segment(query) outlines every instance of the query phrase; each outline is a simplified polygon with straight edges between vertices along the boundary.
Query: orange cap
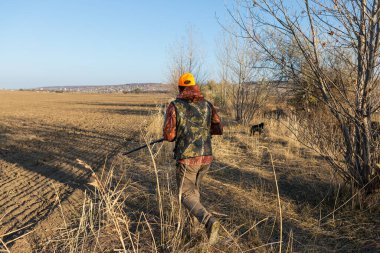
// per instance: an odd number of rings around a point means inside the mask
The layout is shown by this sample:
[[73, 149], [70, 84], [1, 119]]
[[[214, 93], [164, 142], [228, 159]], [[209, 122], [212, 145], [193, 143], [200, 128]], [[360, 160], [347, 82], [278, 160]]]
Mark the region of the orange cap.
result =
[[191, 73], [186, 73], [184, 74], [180, 77], [178, 82], [178, 86], [192, 86], [196, 85], [196, 83], [194, 77]]

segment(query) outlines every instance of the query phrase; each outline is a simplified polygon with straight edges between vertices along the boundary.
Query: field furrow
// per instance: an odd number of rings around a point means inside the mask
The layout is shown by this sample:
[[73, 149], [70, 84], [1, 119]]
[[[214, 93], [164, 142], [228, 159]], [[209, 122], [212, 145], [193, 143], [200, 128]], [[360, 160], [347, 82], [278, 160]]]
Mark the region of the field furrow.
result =
[[[110, 159], [123, 149], [124, 141], [126, 137], [130, 138], [136, 130], [136, 125], [144, 115], [136, 115], [132, 120], [120, 110], [120, 104], [127, 106], [137, 104], [138, 98], [133, 101], [126, 102], [124, 97], [112, 96], [108, 97], [98, 96], [88, 96], [84, 101], [82, 95], [78, 94], [63, 98], [59, 95], [53, 94], [22, 93], [17, 94], [10, 93], [1, 95], [0, 104], [0, 226], [0, 236], [9, 233], [2, 238], [5, 243], [34, 229], [56, 209], [58, 203], [62, 203], [65, 210], [71, 210], [78, 204], [82, 204], [81, 194], [87, 187], [86, 182], [92, 172], [78, 163], [77, 159], [84, 161], [95, 170], [99, 169]], [[114, 99], [123, 101], [114, 105]], [[20, 94], [23, 98], [12, 99]], [[76, 191], [76, 196], [70, 196]], [[71, 203], [66, 203], [69, 198]], [[13, 243], [7, 246], [12, 247]]]

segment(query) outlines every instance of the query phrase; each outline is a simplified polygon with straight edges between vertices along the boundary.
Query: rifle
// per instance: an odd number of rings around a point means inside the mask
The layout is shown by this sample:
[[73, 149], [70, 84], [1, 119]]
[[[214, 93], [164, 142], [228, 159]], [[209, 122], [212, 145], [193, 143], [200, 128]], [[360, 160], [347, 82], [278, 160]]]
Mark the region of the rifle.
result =
[[156, 140], [144, 145], [129, 151], [121, 154], [123, 155], [127, 155], [134, 152], [147, 147], [149, 145], [151, 145], [162, 142], [163, 140], [164, 142], [164, 138], [163, 138]]

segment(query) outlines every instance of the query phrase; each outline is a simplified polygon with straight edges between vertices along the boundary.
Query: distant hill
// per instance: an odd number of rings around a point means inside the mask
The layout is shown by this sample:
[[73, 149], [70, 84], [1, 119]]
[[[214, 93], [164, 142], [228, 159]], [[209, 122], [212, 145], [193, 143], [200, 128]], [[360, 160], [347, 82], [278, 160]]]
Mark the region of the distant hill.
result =
[[28, 90], [40, 91], [63, 92], [74, 92], [95, 93], [118, 93], [125, 92], [123, 93], [130, 92], [169, 92], [169, 85], [161, 83], [131, 83], [129, 84], [111, 85], [81, 86], [58, 86], [40, 87]]

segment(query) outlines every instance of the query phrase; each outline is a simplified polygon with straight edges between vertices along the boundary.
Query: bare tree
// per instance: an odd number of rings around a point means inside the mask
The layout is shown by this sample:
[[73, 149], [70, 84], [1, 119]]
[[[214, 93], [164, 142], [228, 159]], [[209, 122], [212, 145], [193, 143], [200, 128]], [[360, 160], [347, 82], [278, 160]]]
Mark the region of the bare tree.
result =
[[218, 57], [222, 79], [222, 85], [229, 87], [229, 96], [232, 103], [235, 119], [235, 120], [244, 124], [248, 124], [253, 118], [264, 102], [268, 94], [268, 85], [266, 85], [262, 82], [255, 82], [253, 81], [258, 72], [255, 66], [258, 61], [258, 57], [250, 47], [249, 42], [231, 34], [225, 34], [223, 42], [219, 44], [219, 50]]
[[221, 106], [225, 108], [227, 107], [227, 89], [230, 84], [231, 79], [230, 76], [230, 71], [229, 66], [231, 65], [230, 60], [231, 62], [230, 49], [230, 37], [224, 32], [221, 36], [221, 37], [216, 40], [216, 45], [217, 51], [216, 55], [218, 62], [220, 81], [220, 85], [221, 87], [220, 92], [221, 102]]
[[265, 105], [269, 96], [270, 84], [264, 81], [259, 81], [261, 82], [246, 83], [241, 86], [243, 87], [240, 91], [241, 94], [238, 96], [241, 100], [236, 100], [240, 102], [239, 106], [241, 117], [241, 122], [245, 125], [249, 124], [254, 118], [257, 114], [260, 109]]
[[[308, 79], [308, 84], [313, 88], [315, 97], [328, 108], [328, 111], [336, 121], [343, 139], [344, 147], [341, 151], [342, 157], [335, 157], [325, 154], [326, 158], [345, 180], [357, 189], [366, 188], [367, 192], [379, 187], [379, 170], [375, 168], [375, 151], [372, 147], [374, 142], [370, 127], [373, 113], [380, 107], [380, 99], [374, 95], [379, 83], [379, 57], [380, 5], [378, 0], [305, 0], [300, 2], [277, 0], [258, 0], [252, 1], [244, 0], [237, 2], [236, 12], [229, 9], [232, 19], [239, 25], [241, 34], [251, 42], [255, 49], [265, 56], [268, 68], [286, 75], [289, 81], [299, 80], [300, 76]], [[298, 62], [284, 56], [284, 48], [294, 48], [298, 55]]]
[[177, 91], [177, 83], [180, 76], [185, 73], [189, 72], [193, 74], [198, 84], [204, 84], [206, 80], [206, 73], [204, 67], [204, 58], [202, 54], [201, 49], [194, 37], [194, 32], [192, 28], [189, 28], [186, 35], [182, 38], [170, 48], [170, 55], [168, 71], [168, 83], [173, 85], [173, 90]]

